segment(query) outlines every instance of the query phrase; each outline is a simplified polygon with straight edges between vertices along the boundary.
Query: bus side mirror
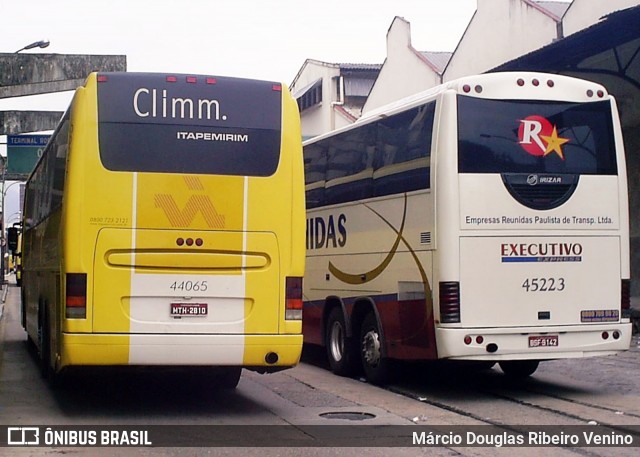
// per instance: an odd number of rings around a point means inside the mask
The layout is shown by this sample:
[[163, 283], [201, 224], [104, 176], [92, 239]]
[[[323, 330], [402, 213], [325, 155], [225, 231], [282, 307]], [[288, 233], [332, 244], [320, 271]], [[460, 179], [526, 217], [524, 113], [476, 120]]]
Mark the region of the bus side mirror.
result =
[[11, 227], [7, 229], [7, 241], [9, 252], [10, 250], [13, 255], [18, 249], [19, 229], [15, 227]]

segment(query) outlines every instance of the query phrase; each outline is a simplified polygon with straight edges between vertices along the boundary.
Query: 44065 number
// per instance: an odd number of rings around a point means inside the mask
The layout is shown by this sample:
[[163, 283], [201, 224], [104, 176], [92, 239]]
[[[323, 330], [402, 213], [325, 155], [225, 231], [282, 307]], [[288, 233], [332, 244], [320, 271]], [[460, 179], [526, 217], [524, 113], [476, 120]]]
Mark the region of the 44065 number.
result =
[[173, 282], [169, 288], [175, 292], [204, 292], [208, 290], [208, 285], [206, 280], [200, 281], [193, 281], [187, 280], [185, 281], [177, 281]]
[[522, 288], [527, 292], [561, 292], [565, 290], [566, 286], [565, 279], [561, 277], [557, 278], [550, 277], [552, 278], [527, 278], [522, 284]]

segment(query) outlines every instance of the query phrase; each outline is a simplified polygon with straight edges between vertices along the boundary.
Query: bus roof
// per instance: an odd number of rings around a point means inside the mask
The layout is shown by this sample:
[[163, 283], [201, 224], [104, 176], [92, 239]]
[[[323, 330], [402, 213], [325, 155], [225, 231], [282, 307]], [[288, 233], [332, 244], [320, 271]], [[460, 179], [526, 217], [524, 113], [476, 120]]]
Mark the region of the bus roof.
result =
[[469, 76], [450, 81], [440, 85], [390, 103], [380, 107], [364, 115], [353, 124], [318, 136], [306, 141], [305, 144], [309, 144], [332, 135], [352, 129], [423, 104], [434, 99], [440, 94], [449, 90], [465, 95], [483, 98], [512, 99], [556, 100], [579, 102], [587, 102], [605, 100], [609, 95], [605, 87], [597, 83], [563, 75], [532, 72], [499, 72]]

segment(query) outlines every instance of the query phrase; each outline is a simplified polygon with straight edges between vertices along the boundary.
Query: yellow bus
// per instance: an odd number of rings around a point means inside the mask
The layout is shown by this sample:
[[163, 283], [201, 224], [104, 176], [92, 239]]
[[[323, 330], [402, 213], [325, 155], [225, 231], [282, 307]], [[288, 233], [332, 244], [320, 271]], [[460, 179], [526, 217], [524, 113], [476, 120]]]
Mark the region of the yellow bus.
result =
[[24, 228], [22, 308], [28, 338], [40, 355], [43, 374], [53, 380], [68, 366], [207, 366], [220, 387], [235, 388], [243, 367], [262, 372], [276, 371], [297, 365], [301, 352], [302, 281], [305, 252], [304, 182], [300, 124], [297, 106], [284, 84], [236, 78], [171, 74], [127, 73], [92, 73], [76, 94], [26, 185], [23, 219]]

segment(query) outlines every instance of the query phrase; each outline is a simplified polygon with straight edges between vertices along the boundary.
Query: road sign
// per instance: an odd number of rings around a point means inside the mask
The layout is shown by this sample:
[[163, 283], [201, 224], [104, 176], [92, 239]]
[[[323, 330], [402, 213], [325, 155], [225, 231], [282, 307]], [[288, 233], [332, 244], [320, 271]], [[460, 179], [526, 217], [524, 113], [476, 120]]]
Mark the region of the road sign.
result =
[[5, 180], [26, 180], [34, 168], [39, 158], [40, 158], [51, 135], [7, 135], [7, 169], [5, 175]]

